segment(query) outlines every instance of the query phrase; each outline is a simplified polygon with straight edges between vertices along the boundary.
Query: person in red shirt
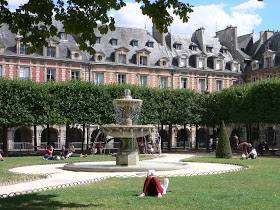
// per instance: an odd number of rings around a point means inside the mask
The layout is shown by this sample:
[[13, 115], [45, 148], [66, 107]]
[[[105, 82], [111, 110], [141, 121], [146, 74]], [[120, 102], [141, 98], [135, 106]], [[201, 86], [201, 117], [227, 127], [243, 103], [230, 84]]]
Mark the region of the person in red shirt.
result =
[[53, 152], [54, 150], [53, 146], [48, 146], [47, 149], [46, 153], [44, 157], [44, 159], [48, 160], [52, 160], [53, 158]]
[[149, 170], [148, 173], [148, 175], [145, 180], [143, 188], [143, 193], [140, 194], [139, 197], [149, 196], [153, 196], [162, 197], [163, 194], [166, 194], [166, 192], [169, 182], [168, 178], [164, 178], [163, 183], [161, 183], [159, 179], [155, 176], [155, 171], [153, 170]]

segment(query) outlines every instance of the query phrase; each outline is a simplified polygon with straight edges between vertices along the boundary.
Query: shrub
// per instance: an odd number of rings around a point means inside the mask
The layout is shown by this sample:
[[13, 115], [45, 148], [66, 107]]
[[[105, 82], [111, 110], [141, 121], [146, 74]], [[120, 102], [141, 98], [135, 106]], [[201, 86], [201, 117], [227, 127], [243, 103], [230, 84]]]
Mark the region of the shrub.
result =
[[224, 122], [222, 120], [222, 123], [220, 127], [220, 129], [218, 143], [216, 151], [216, 157], [219, 158], [230, 158], [232, 157], [232, 153], [229, 139]]

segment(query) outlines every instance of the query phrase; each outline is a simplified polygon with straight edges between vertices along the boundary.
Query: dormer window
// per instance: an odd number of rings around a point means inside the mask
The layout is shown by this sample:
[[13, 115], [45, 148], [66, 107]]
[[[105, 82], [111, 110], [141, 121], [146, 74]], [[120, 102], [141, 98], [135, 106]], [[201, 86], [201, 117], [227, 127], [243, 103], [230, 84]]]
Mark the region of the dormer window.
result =
[[153, 48], [154, 46], [154, 42], [150, 41], [149, 40], [146, 44], [147, 47]]
[[168, 59], [165, 57], [161, 58], [159, 61], [159, 65], [163, 67], [166, 67], [168, 63]]
[[60, 32], [59, 35], [60, 39], [64, 41], [68, 40], [67, 39], [67, 34], [64, 32]]
[[118, 40], [116, 39], [111, 39], [110, 42], [112, 46], [117, 46], [118, 44]]
[[118, 56], [118, 63], [125, 64], [126, 64], [127, 59], [126, 54], [124, 54], [120, 53]]
[[147, 63], [147, 59], [148, 60], [147, 56], [140, 56], [140, 65], [145, 65], [146, 67]]
[[103, 59], [104, 58], [100, 55], [97, 56], [97, 61], [102, 61]]
[[197, 46], [193, 45], [191, 45], [190, 44], [189, 49], [193, 51], [197, 51]]
[[29, 44], [20, 43], [20, 55], [27, 55], [28, 53], [28, 48], [30, 47]]
[[100, 62], [104, 61], [105, 57], [105, 54], [102, 52], [96, 52], [95, 57], [95, 61]]
[[207, 54], [208, 53], [212, 53], [213, 47], [207, 46], [206, 49]]
[[228, 50], [224, 48], [221, 48], [220, 51], [220, 53], [225, 54], [227, 54]]
[[132, 45], [130, 46], [138, 46], [138, 40], [132, 40], [130, 44]]
[[128, 49], [124, 47], [120, 47], [120, 48], [115, 49], [115, 62], [119, 63], [120, 64], [127, 64], [128, 62], [128, 55], [129, 49]]
[[47, 47], [47, 56], [50, 57], [56, 57], [56, 47]]
[[96, 44], [100, 44], [101, 42], [101, 37], [96, 37]]
[[181, 50], [182, 48], [182, 44], [180, 43], [174, 43], [174, 48], [177, 50]]

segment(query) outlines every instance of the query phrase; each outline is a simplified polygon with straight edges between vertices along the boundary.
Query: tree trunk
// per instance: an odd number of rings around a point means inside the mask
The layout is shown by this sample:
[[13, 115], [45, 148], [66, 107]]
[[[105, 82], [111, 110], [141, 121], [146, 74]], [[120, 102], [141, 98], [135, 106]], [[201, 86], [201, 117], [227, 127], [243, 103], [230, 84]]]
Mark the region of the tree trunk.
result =
[[199, 147], [198, 136], [198, 126], [196, 123], [195, 127], [196, 131], [196, 136], [195, 141], [196, 139], [195, 148], [196, 149], [200, 148]]
[[185, 139], [189, 137], [188, 136], [186, 130], [186, 124], [184, 124], [184, 136], [185, 134], [184, 143], [184, 150], [186, 150], [186, 145], [187, 139]]
[[169, 130], [168, 135], [169, 133], [168, 137], [169, 135], [168, 144], [168, 150], [171, 151], [172, 143], [172, 124], [169, 124]]
[[69, 124], [66, 124], [66, 136], [65, 141], [65, 145], [68, 149], [69, 143], [69, 131], [70, 127]]
[[46, 137], [47, 141], [47, 145], [50, 145], [49, 130], [49, 124], [47, 124]]
[[86, 149], [89, 150], [89, 125], [87, 125], [87, 137], [86, 141], [87, 139], [87, 144]]
[[85, 135], [85, 124], [83, 124], [83, 128], [82, 137], [82, 148], [81, 150], [83, 153], [84, 149]]
[[3, 126], [2, 129], [3, 127], [3, 156], [7, 157], [8, 155], [8, 130], [7, 126]]
[[37, 142], [37, 127], [35, 124], [33, 127], [34, 143], [34, 151], [37, 151], [37, 145], [38, 147]]

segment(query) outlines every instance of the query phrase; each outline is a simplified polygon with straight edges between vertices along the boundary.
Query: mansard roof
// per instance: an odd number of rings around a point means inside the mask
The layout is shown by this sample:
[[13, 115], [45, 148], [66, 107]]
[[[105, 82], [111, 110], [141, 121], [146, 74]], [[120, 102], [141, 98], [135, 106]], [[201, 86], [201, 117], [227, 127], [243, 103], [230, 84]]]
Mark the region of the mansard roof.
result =
[[250, 34], [246, 34], [238, 37], [237, 39], [239, 48], [242, 49], [246, 49], [248, 46], [250, 42], [253, 38], [253, 33], [248, 33]]
[[[204, 46], [212, 46], [212, 52], [208, 53], [204, 52], [204, 50], [199, 47], [194, 51], [188, 48], [191, 46], [200, 46], [193, 34], [193, 37], [182, 35], [168, 33], [165, 38], [166, 43], [161, 44], [146, 30], [142, 29], [132, 28], [116, 27], [115, 31], [109, 31], [106, 35], [101, 35], [98, 29], [94, 29], [96, 36], [100, 38], [100, 43], [95, 44], [94, 48], [96, 52], [101, 52], [104, 56], [104, 63], [115, 63], [114, 54], [116, 50], [123, 49], [127, 52], [129, 63], [124, 65], [135, 65], [135, 55], [139, 52], [144, 51], [149, 53], [149, 62], [151, 66], [156, 66], [159, 60], [163, 58], [170, 61], [176, 58], [183, 56], [189, 57], [192, 55], [202, 56], [206, 57], [213, 56], [220, 57], [220, 50], [223, 46], [219, 42], [218, 38], [214, 37], [205, 37]], [[93, 61], [91, 55], [86, 52], [80, 51], [79, 46], [76, 42], [74, 36], [67, 34], [62, 41], [57, 37], [52, 37], [57, 43], [59, 52], [58, 55], [58, 59], [71, 59], [71, 52], [79, 52], [82, 58], [81, 61], [86, 62]], [[7, 54], [16, 55], [16, 35], [10, 32], [7, 26], [5, 25], [0, 28], [0, 43], [3, 43], [5, 47], [5, 53]], [[235, 54], [229, 52], [222, 54], [226, 63], [235, 59]], [[56, 22], [58, 29], [58, 33], [65, 32], [61, 23]], [[177, 50], [172, 46], [176, 43], [180, 43], [182, 45], [181, 50]], [[29, 56], [38, 57], [43, 57], [42, 53], [38, 52]], [[138, 40], [138, 46], [131, 46], [131, 40]], [[117, 45], [113, 45], [109, 42], [113, 39], [118, 39]], [[147, 47], [147, 42], [152, 42], [154, 43], [152, 47]], [[240, 53], [242, 57], [243, 56], [241, 51]]]
[[256, 60], [261, 60], [264, 52], [267, 50], [275, 51], [275, 52], [279, 53], [280, 51], [280, 32], [276, 32], [275, 34], [263, 43], [261, 44], [259, 39], [259, 41], [255, 43], [256, 49], [255, 53], [253, 57]]

